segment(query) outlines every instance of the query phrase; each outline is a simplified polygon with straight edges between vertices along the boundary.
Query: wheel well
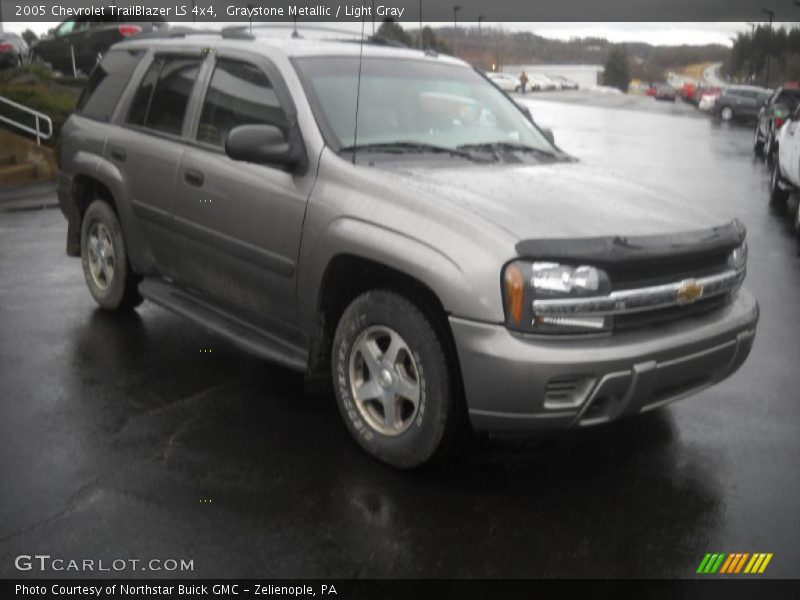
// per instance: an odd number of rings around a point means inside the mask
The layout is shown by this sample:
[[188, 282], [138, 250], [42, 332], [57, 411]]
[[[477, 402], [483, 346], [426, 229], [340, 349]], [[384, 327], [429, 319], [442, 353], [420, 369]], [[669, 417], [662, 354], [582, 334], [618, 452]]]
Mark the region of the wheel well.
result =
[[100, 199], [106, 202], [116, 211], [114, 198], [109, 188], [91, 176], [85, 175], [77, 175], [73, 181], [73, 198], [77, 213], [77, 222], [70, 221], [68, 229], [67, 252], [68, 256], [80, 256], [80, 234], [83, 218], [90, 204], [96, 199]]
[[353, 300], [366, 291], [380, 289], [389, 290], [404, 296], [419, 306], [432, 321], [444, 345], [452, 373], [457, 377], [457, 389], [461, 390], [460, 368], [455, 344], [445, 308], [436, 294], [424, 283], [398, 270], [368, 259], [351, 255], [338, 255], [330, 262], [323, 277], [317, 304], [317, 318], [312, 337], [309, 367], [309, 379], [329, 378], [330, 374], [331, 345], [340, 317]]

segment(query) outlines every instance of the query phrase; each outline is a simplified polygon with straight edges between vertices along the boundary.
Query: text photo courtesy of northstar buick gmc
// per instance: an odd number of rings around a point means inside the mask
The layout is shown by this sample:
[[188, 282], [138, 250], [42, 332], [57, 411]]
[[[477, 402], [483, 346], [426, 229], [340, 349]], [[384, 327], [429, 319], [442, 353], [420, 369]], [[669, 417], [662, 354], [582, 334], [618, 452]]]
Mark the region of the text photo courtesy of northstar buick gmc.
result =
[[733, 217], [722, 224], [695, 203], [682, 203], [582, 163], [560, 150], [515, 102], [465, 62], [430, 52], [345, 41], [294, 39], [237, 29], [220, 33], [122, 42], [114, 46], [91, 76], [77, 109], [63, 128], [58, 194], [68, 224], [67, 254], [81, 257], [87, 287], [98, 304], [109, 311], [131, 310], [146, 298], [230, 339], [248, 351], [305, 374], [308, 382], [332, 389], [346, 427], [365, 451], [390, 465], [407, 469], [447, 455], [473, 431], [515, 433], [589, 426], [652, 410], [727, 378], [743, 364], [753, 343], [758, 317], [758, 302], [743, 286], [748, 258], [744, 226]]

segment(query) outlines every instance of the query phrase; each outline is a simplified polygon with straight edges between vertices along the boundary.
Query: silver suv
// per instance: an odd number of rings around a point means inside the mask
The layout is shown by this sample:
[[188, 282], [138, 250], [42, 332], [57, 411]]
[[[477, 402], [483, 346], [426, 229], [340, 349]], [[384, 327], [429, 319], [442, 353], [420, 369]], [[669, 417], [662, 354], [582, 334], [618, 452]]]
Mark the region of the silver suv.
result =
[[274, 32], [253, 37], [237, 32], [132, 41], [116, 45], [92, 75], [76, 110], [63, 129], [58, 198], [68, 221], [67, 254], [81, 257], [86, 281], [94, 300], [108, 310], [130, 309], [146, 298], [233, 340], [247, 350], [305, 374], [310, 387], [333, 388], [344, 422], [360, 445], [376, 458], [403, 469], [420, 465], [458, 446], [469, 431], [523, 432], [592, 425], [651, 410], [724, 379], [743, 363], [753, 342], [759, 312], [754, 296], [741, 288], [746, 268], [745, 228], [736, 220], [721, 225], [697, 203], [677, 201], [581, 164], [557, 148], [525, 111], [472, 67], [454, 58], [374, 43], [296, 38]]

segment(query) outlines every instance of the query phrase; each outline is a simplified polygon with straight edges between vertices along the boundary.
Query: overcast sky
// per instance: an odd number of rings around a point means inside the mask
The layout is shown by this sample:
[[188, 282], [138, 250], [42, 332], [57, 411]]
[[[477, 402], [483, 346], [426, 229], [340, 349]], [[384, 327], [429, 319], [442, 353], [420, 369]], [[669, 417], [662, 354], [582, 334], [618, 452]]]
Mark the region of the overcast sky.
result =
[[[609, 23], [588, 22], [584, 23], [568, 22], [546, 22], [534, 23], [513, 22], [509, 23], [483, 23], [484, 27], [502, 27], [508, 31], [527, 30], [546, 37], [561, 39], [592, 36], [606, 38], [614, 42], [631, 41], [647, 42], [653, 44], [696, 44], [715, 43], [731, 45], [730, 37], [751, 28], [748, 24], [740, 22], [629, 22]], [[57, 23], [19, 23], [5, 22], [4, 30], [20, 32], [28, 28], [41, 35]], [[325, 23], [327, 27], [338, 26], [351, 31], [360, 29], [360, 23], [343, 23], [337, 24]], [[228, 23], [204, 23], [203, 27], [222, 27]], [[416, 28], [416, 23], [404, 23], [405, 28]], [[434, 27], [448, 25], [445, 23], [429, 23]], [[477, 26], [477, 23], [464, 23], [465, 26]], [[367, 29], [371, 29], [371, 24], [367, 23]]]

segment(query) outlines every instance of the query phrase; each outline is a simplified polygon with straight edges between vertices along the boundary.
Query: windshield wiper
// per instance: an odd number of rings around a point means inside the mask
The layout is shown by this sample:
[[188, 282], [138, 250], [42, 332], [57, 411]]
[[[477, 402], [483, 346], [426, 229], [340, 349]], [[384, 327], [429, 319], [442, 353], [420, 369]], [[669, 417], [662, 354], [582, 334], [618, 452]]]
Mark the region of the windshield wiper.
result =
[[399, 154], [404, 153], [444, 153], [465, 158], [469, 160], [478, 161], [483, 160], [468, 149], [457, 148], [453, 148], [420, 142], [408, 141], [396, 141], [394, 142], [372, 143], [352, 145], [341, 148], [339, 152], [378, 152], [395, 153]]
[[480, 151], [496, 153], [498, 151], [517, 152], [530, 153], [549, 158], [556, 159], [561, 158], [561, 154], [554, 151], [519, 143], [509, 142], [493, 142], [487, 143], [464, 144], [457, 147], [459, 150], [470, 151]]

